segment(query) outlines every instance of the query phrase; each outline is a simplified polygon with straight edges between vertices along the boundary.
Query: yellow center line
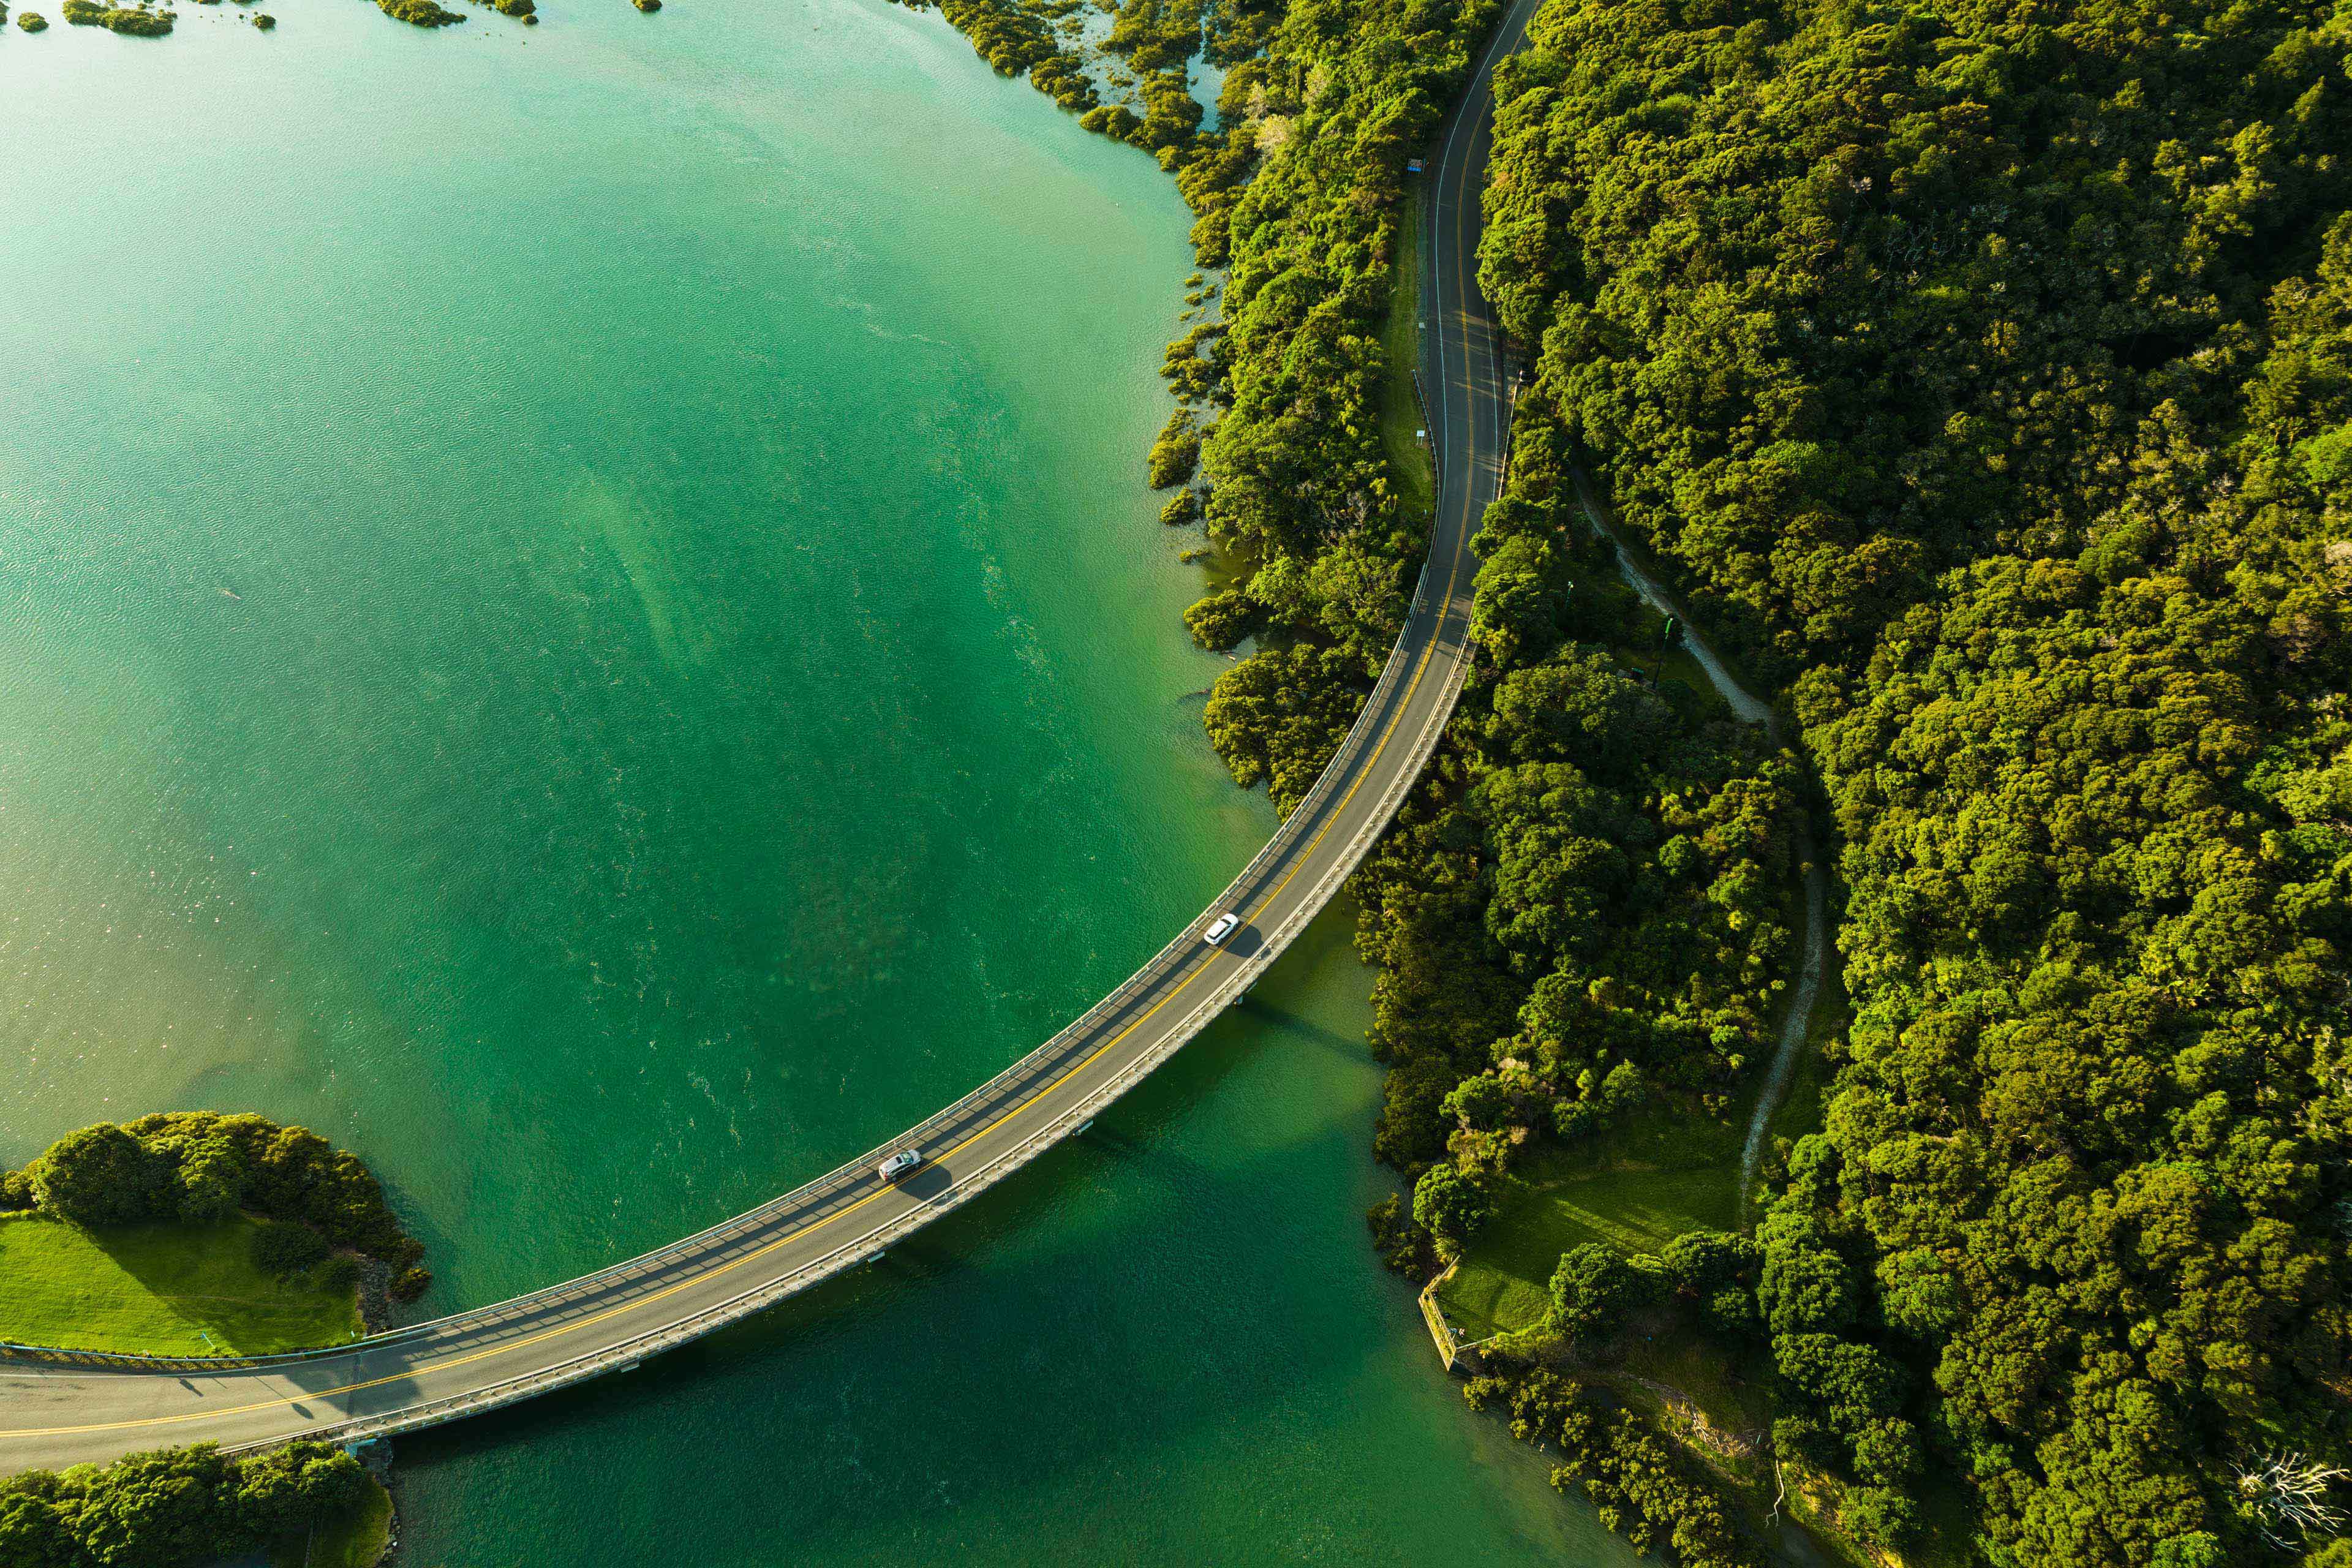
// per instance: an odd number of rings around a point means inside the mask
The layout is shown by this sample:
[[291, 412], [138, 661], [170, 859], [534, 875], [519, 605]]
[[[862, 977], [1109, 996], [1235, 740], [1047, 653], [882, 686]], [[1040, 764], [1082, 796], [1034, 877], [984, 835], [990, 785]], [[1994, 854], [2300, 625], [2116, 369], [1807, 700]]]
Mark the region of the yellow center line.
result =
[[[491, 1357], [508, 1354], [633, 1312], [763, 1258], [845, 1217], [896, 1189], [885, 1187], [785, 1236], [666, 1288], [593, 1315], [530, 1336], [373, 1379], [229, 1407], [107, 1423], [42, 1428], [0, 1429], [0, 1438], [50, 1437], [220, 1419], [296, 1405], [308, 1400], [325, 1400], [459, 1368]], [[1364, 767], [1285, 876], [1256, 907], [1265, 913], [1308, 861], [1367, 779], [1394, 735], [1433, 658], [1458, 576], [1463, 551], [1459, 544], [1451, 557], [1431, 637], [1394, 714], [1365, 759]], [[1034, 1107], [1134, 1034], [1209, 969], [1205, 964], [1181, 978], [1167, 994], [1117, 1036], [938, 1156], [940, 1165], [1014, 1116]], [[1456, 261], [1457, 318], [1465, 322], [1465, 374], [1470, 371], [1467, 351], [1467, 296]], [[1457, 182], [1457, 212], [1468, 188], [1467, 158]], [[1466, 487], [1462, 491], [1465, 541], [1469, 499]]]

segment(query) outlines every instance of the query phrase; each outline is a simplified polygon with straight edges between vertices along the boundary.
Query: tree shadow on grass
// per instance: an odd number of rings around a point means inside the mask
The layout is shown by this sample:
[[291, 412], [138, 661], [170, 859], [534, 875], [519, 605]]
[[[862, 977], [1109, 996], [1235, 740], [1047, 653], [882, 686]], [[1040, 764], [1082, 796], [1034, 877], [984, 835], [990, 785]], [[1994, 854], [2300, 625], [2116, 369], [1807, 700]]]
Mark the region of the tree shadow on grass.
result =
[[[254, 1260], [254, 1243], [266, 1222], [241, 1215], [209, 1226], [157, 1225], [79, 1231], [92, 1250], [116, 1271], [111, 1284], [117, 1292], [137, 1292], [139, 1310], [122, 1315], [126, 1332], [143, 1323], [151, 1339], [176, 1329], [176, 1338], [164, 1342], [108, 1347], [168, 1353], [256, 1354], [334, 1343], [350, 1337], [355, 1323], [352, 1292], [332, 1289], [327, 1264], [282, 1281], [263, 1270]], [[106, 1285], [93, 1263], [89, 1286], [101, 1293]]]

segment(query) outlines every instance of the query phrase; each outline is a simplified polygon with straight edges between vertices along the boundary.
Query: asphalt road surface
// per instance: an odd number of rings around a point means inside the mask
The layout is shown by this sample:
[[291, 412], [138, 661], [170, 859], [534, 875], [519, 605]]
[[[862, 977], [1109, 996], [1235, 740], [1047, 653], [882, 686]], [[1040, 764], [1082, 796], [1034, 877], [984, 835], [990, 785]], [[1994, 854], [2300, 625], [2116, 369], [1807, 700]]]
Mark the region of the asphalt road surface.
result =
[[[1498, 486], [1509, 404], [1497, 343], [1474, 283], [1480, 182], [1488, 147], [1491, 60], [1517, 45], [1537, 0], [1517, 0], [1483, 54], [1476, 75], [1429, 163], [1423, 377], [1442, 481], [1429, 562], [1407, 626], [1356, 727], [1309, 797], [1211, 908], [1108, 998], [1006, 1072], [873, 1153], [708, 1232], [574, 1281], [331, 1351], [241, 1362], [71, 1358], [0, 1349], [0, 1475], [202, 1441], [245, 1449], [307, 1436], [351, 1440], [426, 1426], [617, 1369], [739, 1319], [870, 1258], [1076, 1131], [1240, 995], [1336, 891], [1388, 823], [1440, 738], [1464, 678], [1474, 560], [1466, 542]], [[874, 1175], [877, 1160], [902, 1147], [920, 1148], [926, 1162], [895, 1184]], [[1231, 910], [1242, 924], [1216, 947], [1202, 941], [1210, 921]]]

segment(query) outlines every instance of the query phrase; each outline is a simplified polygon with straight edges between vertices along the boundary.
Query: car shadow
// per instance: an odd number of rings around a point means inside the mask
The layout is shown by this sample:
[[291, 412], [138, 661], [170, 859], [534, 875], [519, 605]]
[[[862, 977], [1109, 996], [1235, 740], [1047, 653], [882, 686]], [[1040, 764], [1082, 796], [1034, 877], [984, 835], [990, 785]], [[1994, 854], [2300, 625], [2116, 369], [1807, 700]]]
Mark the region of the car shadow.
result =
[[928, 1201], [943, 1194], [954, 1184], [952, 1174], [946, 1167], [933, 1161], [928, 1161], [893, 1184], [900, 1191], [920, 1201]]
[[1219, 951], [1237, 959], [1247, 960], [1255, 958], [1265, 951], [1266, 943], [1265, 938], [1254, 924], [1244, 924], [1238, 927], [1217, 945]]

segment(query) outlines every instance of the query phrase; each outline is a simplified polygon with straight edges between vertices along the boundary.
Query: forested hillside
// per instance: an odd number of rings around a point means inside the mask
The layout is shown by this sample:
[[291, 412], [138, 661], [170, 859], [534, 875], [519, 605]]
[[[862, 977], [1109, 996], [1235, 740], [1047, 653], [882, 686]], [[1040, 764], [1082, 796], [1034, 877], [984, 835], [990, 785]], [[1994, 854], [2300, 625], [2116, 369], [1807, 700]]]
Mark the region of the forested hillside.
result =
[[[2352, 571], [2352, 13], [2335, 4], [1549, 0], [1527, 53], [1504, 66], [1481, 281], [1534, 374], [1518, 412], [1511, 486], [1479, 536], [1478, 667], [1439, 761], [1363, 878], [1362, 949], [1380, 967], [1375, 1044], [1393, 1065], [1377, 1148], [1414, 1186], [1378, 1219], [1392, 1258], [1420, 1273], [1471, 1246], [1515, 1170], [1559, 1152], [1606, 1149], [1629, 1121], [1707, 1127], [1750, 1085], [1790, 951], [1784, 912], [1801, 767], [1682, 683], [1580, 513], [1579, 465], [1750, 668], [1786, 692], [1837, 835], [1850, 1018], [1817, 1131], [1787, 1147], [1754, 1238], [1691, 1226], [1654, 1255], [1588, 1244], [1562, 1257], [1543, 1315], [1473, 1391], [1559, 1455], [1618, 1529], [1690, 1564], [1757, 1561], [1760, 1549], [1713, 1495], [1739, 1468], [1823, 1500], [1838, 1550], [2035, 1568], [2339, 1562], [2352, 1185], [2344, 953], [2352, 918], [2352, 733], [2343, 623]], [[1214, 132], [1071, 100], [1180, 174], [1203, 266], [1228, 268], [1221, 310], [1171, 345], [1167, 374], [1182, 402], [1150, 465], [1176, 523], [1202, 518], [1234, 575], [1186, 618], [1206, 646], [1251, 650], [1216, 686], [1207, 723], [1234, 776], [1295, 804], [1339, 738], [1396, 626], [1423, 539], [1377, 438], [1381, 347], [1405, 157], [1433, 127], [1493, 7], [1302, 1], [1208, 8], [1205, 37], [1233, 67]], [[1717, 1366], [1764, 1369], [1769, 1428], [1746, 1462], [1671, 1442], [1617, 1373], [1641, 1347], [1680, 1336]], [[1150, 68], [1181, 79], [1179, 9], [1129, 0], [1117, 31], [1167, 43]]]
[[2343, 619], [2352, 584], [2352, 15], [2333, 5], [1551, 3], [1506, 81], [1482, 279], [1538, 370], [1520, 441], [1555, 442], [1594, 465], [1623, 522], [1684, 574], [1754, 658], [1785, 678], [1833, 808], [1848, 906], [1840, 938], [1855, 1012], [1822, 1132], [1799, 1141], [1761, 1233], [1761, 1305], [1785, 1394], [1775, 1447], [1850, 1478], [1860, 1532], [1899, 1546], [1914, 1535], [1916, 1478], [1944, 1468], [1966, 1478], [1981, 1556], [2001, 1565], [2289, 1562], [2328, 1539], [2329, 1481], [2297, 1479], [2345, 1457], [2347, 1078], [2344, 949], [2352, 923], [2352, 758]]

